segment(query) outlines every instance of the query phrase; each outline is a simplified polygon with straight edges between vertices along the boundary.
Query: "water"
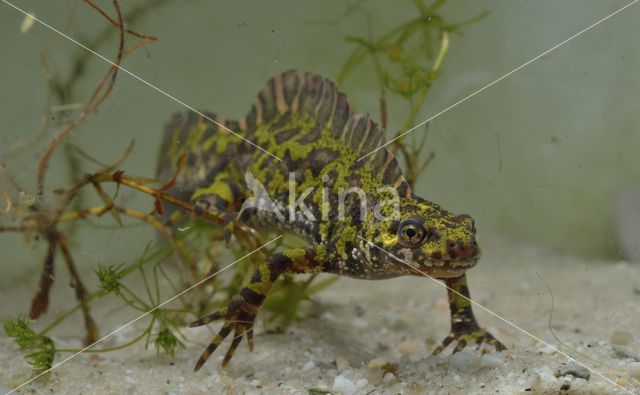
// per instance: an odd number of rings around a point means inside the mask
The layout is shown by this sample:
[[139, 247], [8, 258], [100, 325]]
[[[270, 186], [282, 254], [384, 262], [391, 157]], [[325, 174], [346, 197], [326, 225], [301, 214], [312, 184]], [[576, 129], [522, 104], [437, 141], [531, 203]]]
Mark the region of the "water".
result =
[[[510, 261], [488, 247], [501, 246], [525, 257], [530, 249], [545, 252], [531, 260], [531, 272], [521, 268], [511, 273], [515, 281], [537, 282], [536, 269], [545, 270], [544, 253], [567, 256], [584, 263], [577, 271], [588, 278], [589, 264], [633, 259], [638, 243], [638, 225], [629, 220], [640, 210], [631, 198], [640, 188], [640, 119], [637, 114], [640, 56], [637, 50], [635, 25], [640, 9], [635, 4], [431, 120], [428, 131], [421, 126], [402, 138], [408, 148], [415, 148], [423, 134], [428, 133], [420, 158], [435, 156], [413, 185], [418, 194], [455, 212], [468, 213], [474, 217], [485, 256]], [[119, 168], [130, 175], [154, 177], [164, 123], [185, 104], [236, 120], [246, 114], [266, 80], [286, 69], [310, 71], [337, 81], [350, 54], [358, 45], [346, 37], [375, 40], [419, 15], [413, 2], [354, 1], [257, 3], [248, 1], [172, 3], [158, 0], [122, 5], [125, 14], [145, 3], [150, 7], [127, 23], [130, 28], [159, 39], [127, 57], [122, 66], [159, 89], [162, 93], [121, 71], [109, 98], [76, 129], [52, 157], [46, 180], [46, 205], [56, 204], [52, 189], [67, 187], [73, 178], [100, 168], [64, 145], [70, 143], [105, 164], [119, 159], [133, 138], [136, 147]], [[386, 93], [388, 139], [448, 108], [627, 4], [579, 0], [563, 2], [448, 1], [437, 14], [450, 24], [488, 13], [485, 17], [449, 34], [447, 50], [424, 102], [413, 114], [406, 100], [390, 91]], [[109, 64], [36, 22], [25, 32], [19, 31], [25, 16], [4, 3], [0, 5], [2, 44], [0, 104], [3, 126], [0, 135], [0, 154], [8, 172], [24, 190], [22, 196], [5, 177], [0, 182], [14, 212], [21, 201], [26, 208], [35, 196], [37, 164], [50, 137], [78, 113]], [[99, 264], [133, 263], [149, 242], [159, 239], [154, 228], [143, 225], [116, 228], [110, 214], [63, 230], [72, 235], [70, 247], [88, 289], [93, 292], [99, 286], [93, 272]], [[61, 31], [72, 15], [67, 34], [113, 61], [118, 47], [115, 33], [102, 40], [99, 32], [110, 27], [97, 12], [81, 2], [47, 3], [26, 1], [15, 4]], [[2, 277], [0, 284], [10, 290], [15, 283], [27, 284], [20, 303], [0, 309], [2, 319], [27, 311], [39, 280], [46, 244], [17, 234], [0, 235]], [[368, 113], [380, 123], [380, 84], [370, 57], [338, 83], [356, 111]], [[62, 258], [58, 252], [55, 283], [52, 303], [46, 323], [73, 305]], [[420, 32], [400, 53], [408, 59], [405, 65], [429, 70], [438, 56], [443, 36], [434, 34], [432, 58], [420, 57]], [[118, 197], [130, 208], [147, 214], [154, 209], [153, 199], [123, 186]], [[398, 49], [390, 45], [379, 55], [393, 77], [404, 71], [390, 60]], [[88, 190], [78, 208], [99, 206], [104, 202]], [[49, 94], [41, 56], [45, 51], [55, 87]], [[46, 113], [48, 96], [53, 107], [71, 105], [72, 110]], [[1, 214], [0, 226], [19, 225], [8, 213]], [[476, 284], [474, 288], [500, 293], [499, 284]], [[587, 331], [606, 341], [608, 333], [600, 326]], [[31, 148], [12, 154], [31, 137], [37, 140]], [[78, 59], [86, 66], [77, 73], [71, 68]], [[0, 211], [9, 206], [5, 197], [0, 195]], [[109, 4], [99, 4], [111, 15], [116, 15]], [[195, 357], [197, 349], [180, 352]], [[632, 289], [617, 290], [633, 297]], [[483, 270], [483, 260], [471, 273]], [[637, 269], [631, 269], [630, 278], [637, 278]], [[127, 35], [128, 46], [137, 40]], [[577, 285], [571, 295], [581, 295]], [[546, 323], [545, 313], [536, 318]], [[624, 199], [624, 208], [615, 205]]]

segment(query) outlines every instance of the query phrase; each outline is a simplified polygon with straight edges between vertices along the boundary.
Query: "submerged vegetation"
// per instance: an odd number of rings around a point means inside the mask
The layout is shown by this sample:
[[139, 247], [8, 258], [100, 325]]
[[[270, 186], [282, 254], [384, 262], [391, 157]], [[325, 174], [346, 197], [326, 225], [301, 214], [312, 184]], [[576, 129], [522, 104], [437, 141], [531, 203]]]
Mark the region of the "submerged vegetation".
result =
[[434, 157], [433, 152], [421, 156], [428, 135], [427, 131], [412, 134], [410, 142], [398, 138], [418, 123], [432, 84], [441, 74], [443, 63], [449, 49], [450, 35], [461, 34], [461, 28], [484, 18], [488, 14], [482, 13], [464, 21], [452, 23], [445, 20], [440, 13], [447, 0], [430, 1], [413, 0], [416, 16], [396, 26], [377, 37], [350, 36], [345, 39], [356, 47], [350, 54], [345, 62], [338, 78], [339, 85], [363, 65], [367, 60], [372, 63], [379, 89], [380, 123], [387, 130], [387, 103], [389, 94], [405, 100], [407, 106], [406, 117], [402, 127], [389, 137], [388, 141], [393, 141], [392, 151], [403, 160], [405, 167], [405, 177], [413, 186]]
[[32, 365], [34, 373], [39, 374], [49, 369], [53, 363], [56, 351], [54, 341], [50, 338], [41, 334], [37, 334], [29, 327], [29, 323], [26, 315], [20, 315], [15, 319], [7, 319], [4, 323], [4, 329], [8, 337], [13, 338], [23, 352], [29, 364]]
[[[55, 130], [39, 160], [34, 188], [22, 188], [14, 178], [10, 163], [3, 163], [0, 172], [10, 188], [0, 191], [6, 204], [1, 232], [17, 232], [47, 245], [38, 289], [34, 296], [29, 314], [6, 320], [4, 330], [21, 347], [36, 376], [52, 367], [56, 354], [78, 352], [82, 350], [57, 348], [49, 333], [76, 313], [82, 312], [87, 345], [93, 345], [101, 338], [90, 307], [110, 297], [140, 315], [148, 315], [145, 327], [126, 343], [104, 348], [86, 348], [91, 353], [113, 351], [143, 341], [146, 347], [152, 345], [158, 353], [173, 355], [190, 340], [182, 333], [187, 320], [223, 306], [249, 280], [255, 264], [283, 243], [292, 244], [293, 240], [280, 241], [249, 256], [244, 255], [263, 243], [250, 230], [240, 227], [234, 231], [235, 240], [229, 243], [222, 226], [225, 220], [208, 213], [198, 213], [191, 203], [167, 195], [175, 180], [161, 180], [131, 176], [122, 169], [133, 150], [133, 140], [121, 158], [106, 165], [81, 148], [69, 143], [64, 153], [69, 167], [77, 178], [68, 186], [47, 191], [45, 181], [53, 153], [69, 138], [70, 134], [101, 106], [113, 90], [123, 61], [143, 47], [155, 42], [158, 38], [132, 30], [136, 21], [166, 2], [156, 0], [146, 1], [123, 13], [119, 1], [112, 0], [112, 9], [106, 10], [90, 0], [84, 0], [84, 5], [90, 7], [104, 17], [106, 28], [89, 41], [89, 48], [96, 48], [116, 37], [117, 54], [83, 106], [68, 110], [70, 117], [50, 125], [52, 107], [67, 105], [75, 96], [78, 81], [93, 58], [81, 50], [71, 62], [71, 71], [66, 78], [50, 70], [45, 50], [42, 63], [49, 83], [47, 120], [40, 137], [4, 154], [3, 161], [10, 160], [25, 150], [35, 148], [38, 140]], [[386, 129], [388, 96], [393, 95], [406, 100], [408, 108], [405, 125], [392, 136], [396, 137], [415, 124], [433, 83], [439, 77], [449, 46], [450, 35], [458, 33], [463, 25], [478, 20], [482, 15], [460, 23], [447, 23], [440, 13], [445, 0], [414, 0], [415, 17], [376, 37], [350, 36], [345, 39], [355, 47], [344, 64], [337, 83], [344, 81], [369, 61], [373, 64], [380, 91], [380, 122]], [[126, 217], [155, 228], [163, 236], [163, 240], [149, 243], [133, 263], [110, 263], [96, 262], [93, 271], [98, 283], [97, 290], [91, 291], [84, 285], [74, 259], [73, 244], [77, 221], [109, 215], [118, 227], [124, 227]], [[285, 276], [277, 282], [264, 306], [264, 323], [275, 328], [284, 328], [302, 314], [304, 305], [318, 292], [332, 284], [337, 279], [312, 275], [305, 277]], [[30, 321], [42, 317], [48, 310], [50, 292], [54, 283], [54, 264], [63, 261], [69, 273], [78, 304], [59, 315], [39, 332], [32, 330]], [[433, 153], [425, 154], [423, 150], [427, 134], [426, 130], [417, 141], [394, 140], [392, 149], [403, 160], [408, 180], [414, 184], [433, 158]], [[118, 195], [121, 188], [129, 188], [154, 199], [149, 213], [131, 209]], [[222, 258], [228, 249], [238, 260], [231, 274], [223, 278], [216, 275], [224, 270]], [[96, 207], [85, 207], [87, 189], [92, 189], [103, 204]], [[166, 205], [178, 207], [178, 211], [168, 220], [163, 217]], [[99, 170], [81, 176], [88, 161]], [[70, 13], [67, 30], [73, 25], [74, 9]], [[179, 294], [178, 298], [165, 305], [167, 299]]]

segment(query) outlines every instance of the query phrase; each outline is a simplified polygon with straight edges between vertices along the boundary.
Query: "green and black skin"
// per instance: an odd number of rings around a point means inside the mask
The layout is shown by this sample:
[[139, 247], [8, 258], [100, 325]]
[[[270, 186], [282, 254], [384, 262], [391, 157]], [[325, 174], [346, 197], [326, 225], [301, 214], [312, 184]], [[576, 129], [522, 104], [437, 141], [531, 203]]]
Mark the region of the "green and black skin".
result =
[[[250, 351], [253, 347], [253, 328], [255, 317], [276, 279], [284, 273], [330, 273], [363, 279], [385, 279], [403, 275], [431, 276], [443, 280], [447, 286], [451, 313], [451, 333], [433, 353], [439, 353], [451, 343], [455, 343], [454, 352], [472, 345], [491, 344], [498, 350], [504, 349], [503, 345], [478, 325], [471, 308], [465, 272], [476, 264], [481, 252], [476, 242], [474, 221], [467, 215], [456, 215], [414, 194], [393, 154], [386, 149], [381, 149], [359, 161], [360, 157], [384, 144], [383, 131], [366, 115], [353, 113], [346, 98], [331, 81], [317, 75], [287, 71], [271, 79], [245, 117], [235, 122], [209, 112], [205, 115], [283, 160], [280, 161], [194, 112], [176, 114], [169, 123], [164, 138], [158, 172], [159, 177], [171, 178], [185, 157], [186, 161], [171, 191], [177, 196], [192, 201], [197, 207], [236, 222], [240, 222], [256, 230], [272, 230], [299, 235], [308, 242], [308, 247], [284, 250], [273, 255], [260, 265], [248, 285], [235, 295], [226, 307], [192, 323], [191, 327], [205, 325], [217, 320], [224, 320], [222, 328], [195, 365], [196, 372], [230, 333], [234, 336], [222, 364], [228, 364], [242, 338], [246, 336]], [[400, 215], [390, 216], [392, 207], [381, 207], [381, 213], [390, 218], [378, 219], [371, 208], [361, 215], [362, 203], [356, 194], [348, 194], [342, 216], [338, 209], [338, 191], [357, 186], [366, 193], [367, 208], [389, 198], [391, 187], [400, 197]], [[276, 206], [283, 208], [280, 213], [252, 208], [241, 211], [243, 201], [251, 197], [245, 182], [248, 172], [261, 183]], [[317, 220], [311, 220], [296, 204], [295, 219], [289, 213], [289, 173], [294, 173], [298, 191], [314, 188], [303, 201]]]

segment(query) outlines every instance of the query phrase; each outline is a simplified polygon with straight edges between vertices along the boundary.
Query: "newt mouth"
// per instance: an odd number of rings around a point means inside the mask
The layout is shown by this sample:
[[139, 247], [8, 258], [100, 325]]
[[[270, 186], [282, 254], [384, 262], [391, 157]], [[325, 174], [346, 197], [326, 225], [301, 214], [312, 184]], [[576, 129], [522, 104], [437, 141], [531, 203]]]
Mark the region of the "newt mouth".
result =
[[437, 266], [425, 266], [419, 271], [432, 277], [441, 279], [458, 277], [462, 275], [477, 264], [479, 258], [471, 258], [473, 259], [459, 260], [442, 260], [437, 262]]
[[421, 272], [435, 278], [441, 279], [450, 278], [454, 278], [459, 277], [465, 273], [471, 266], [467, 267], [454, 269], [450, 268], [429, 268], [425, 270], [421, 270]]

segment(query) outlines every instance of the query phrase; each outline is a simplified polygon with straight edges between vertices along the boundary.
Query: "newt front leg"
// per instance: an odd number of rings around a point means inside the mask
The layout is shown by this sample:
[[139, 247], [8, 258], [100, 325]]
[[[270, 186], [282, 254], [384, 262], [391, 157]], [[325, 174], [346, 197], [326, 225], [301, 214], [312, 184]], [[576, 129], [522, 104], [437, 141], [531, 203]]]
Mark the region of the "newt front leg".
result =
[[451, 343], [456, 342], [453, 352], [459, 352], [469, 345], [476, 345], [480, 347], [484, 344], [493, 345], [498, 352], [507, 348], [485, 330], [479, 326], [473, 313], [470, 300], [470, 295], [467, 283], [466, 274], [456, 278], [449, 278], [444, 280], [447, 287], [451, 318], [451, 332], [433, 352], [433, 354], [438, 354], [448, 347]]
[[193, 370], [198, 371], [212, 354], [231, 332], [233, 332], [233, 338], [230, 346], [222, 362], [222, 366], [226, 366], [232, 357], [242, 338], [246, 336], [250, 352], [253, 350], [253, 327], [257, 313], [278, 277], [285, 273], [309, 273], [322, 271], [323, 262], [313, 248], [296, 248], [274, 254], [265, 262], [260, 265], [252, 277], [250, 283], [234, 296], [226, 307], [193, 322], [188, 326], [193, 327], [205, 325], [218, 320], [224, 320], [224, 324], [216, 336], [202, 354]]

